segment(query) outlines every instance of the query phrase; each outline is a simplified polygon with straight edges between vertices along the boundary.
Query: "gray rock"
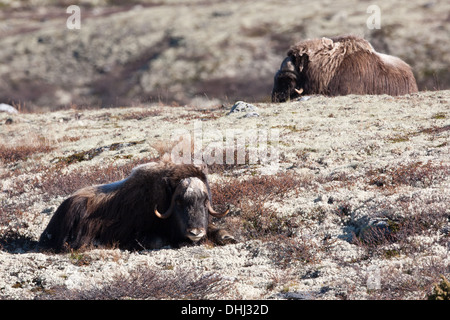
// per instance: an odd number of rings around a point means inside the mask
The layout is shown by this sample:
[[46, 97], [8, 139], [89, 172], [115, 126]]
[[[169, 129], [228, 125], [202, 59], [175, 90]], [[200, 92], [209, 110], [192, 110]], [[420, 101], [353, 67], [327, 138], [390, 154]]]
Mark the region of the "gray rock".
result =
[[255, 112], [259, 109], [257, 107], [253, 105], [242, 101], [239, 101], [235, 103], [231, 109], [229, 114], [239, 112], [245, 112], [249, 113], [251, 112]]
[[259, 114], [256, 112], [250, 112], [248, 113], [243, 117], [247, 118], [254, 117], [259, 117]]
[[288, 300], [313, 300], [314, 298], [313, 294], [310, 292], [288, 292], [284, 294], [284, 298]]
[[6, 112], [12, 114], [18, 114], [18, 110], [12, 106], [7, 104], [1, 103], [0, 106], [0, 112]]
[[54, 212], [54, 207], [49, 207], [44, 209], [40, 212], [43, 214], [50, 214]]
[[293, 101], [306, 101], [310, 99], [312, 97], [310, 96], [302, 96], [298, 98]]
[[364, 219], [368, 222], [365, 224], [361, 224], [357, 231], [357, 235], [362, 241], [371, 242], [375, 242], [375, 243], [384, 241], [388, 237], [392, 234], [392, 231], [387, 220], [388, 219], [382, 219], [373, 218], [369, 219]]

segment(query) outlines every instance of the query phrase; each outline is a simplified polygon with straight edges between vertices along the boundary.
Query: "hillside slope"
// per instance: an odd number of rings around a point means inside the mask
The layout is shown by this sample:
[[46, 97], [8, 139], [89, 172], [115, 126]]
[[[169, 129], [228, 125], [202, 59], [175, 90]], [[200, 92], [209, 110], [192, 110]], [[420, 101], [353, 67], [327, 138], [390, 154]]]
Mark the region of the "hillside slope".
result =
[[[147, 298], [319, 299], [425, 298], [442, 274], [449, 278], [450, 208], [450, 91], [435, 91], [401, 97], [379, 96], [311, 97], [307, 100], [278, 104], [255, 103], [252, 110], [230, 113], [231, 104], [207, 109], [157, 104], [98, 110], [75, 109], [48, 113], [23, 113], [12, 116], [0, 113], [0, 275], [0, 297], [5, 299], [58, 298]], [[128, 175], [132, 167], [140, 163], [156, 160], [179, 142], [180, 133], [191, 135], [201, 129], [203, 155], [210, 155], [213, 142], [223, 143], [230, 131], [237, 137], [262, 136], [257, 148], [265, 143], [273, 156], [267, 164], [245, 162], [210, 166], [210, 177], [214, 202], [217, 207], [232, 203], [230, 215], [216, 222], [232, 230], [239, 242], [217, 248], [208, 243], [179, 249], [144, 250], [136, 252], [99, 248], [55, 255], [35, 251], [35, 243], [59, 204], [75, 190], [84, 186], [118, 180]], [[174, 290], [167, 293], [151, 292], [142, 284], [150, 279], [169, 288], [189, 287], [192, 295]], [[253, 146], [249, 140], [244, 140], [245, 147]], [[209, 290], [196, 291], [202, 284]], [[4, 124], [9, 117], [13, 123]], [[132, 283], [133, 289], [123, 284]]]
[[[371, 15], [367, 11], [370, 4], [366, 1], [320, 1], [312, 3], [307, 1], [274, 0], [256, 1], [171, 1], [138, 0], [131, 1], [43, 1], [1, 1], [0, 28], [0, 102], [20, 104], [26, 110], [51, 109], [73, 105], [94, 107], [127, 106], [134, 104], [159, 102], [207, 106], [213, 103], [231, 103], [239, 99], [254, 102], [267, 102], [270, 97], [273, 77], [290, 46], [298, 41], [310, 38], [348, 34], [364, 36], [380, 52], [400, 57], [412, 66], [421, 90], [450, 89], [449, 71], [450, 67], [449, 16], [450, 4], [446, 1], [397, 1], [379, 0], [376, 4], [380, 9], [381, 29], [368, 29], [367, 22]], [[65, 12], [69, 4], [78, 4], [81, 10], [81, 30], [66, 29], [66, 22], [70, 15]]]

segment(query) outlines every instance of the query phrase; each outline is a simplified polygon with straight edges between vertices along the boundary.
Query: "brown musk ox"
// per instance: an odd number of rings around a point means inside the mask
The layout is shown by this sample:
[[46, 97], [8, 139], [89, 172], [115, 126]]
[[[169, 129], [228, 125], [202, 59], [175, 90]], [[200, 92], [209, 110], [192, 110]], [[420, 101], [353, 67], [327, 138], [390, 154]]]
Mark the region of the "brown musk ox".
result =
[[329, 38], [313, 39], [302, 41], [291, 47], [274, 78], [274, 84], [272, 92], [272, 102], [282, 102], [299, 97], [302, 94], [321, 94], [331, 96], [354, 94], [366, 94], [370, 95], [385, 94], [396, 96], [418, 92], [416, 81], [410, 66], [399, 58], [376, 52], [370, 43], [364, 39], [356, 36], [349, 35]]
[[218, 213], [212, 207], [210, 190], [207, 178], [206, 166], [188, 165], [177, 165], [170, 162], [157, 162], [141, 165], [133, 169], [129, 177], [123, 180], [108, 184], [87, 187], [77, 191], [60, 205], [40, 237], [39, 244], [41, 248], [58, 252], [67, 249], [89, 248], [91, 246], [114, 246], [124, 249], [153, 249], [165, 246], [179, 247], [184, 244], [197, 242], [206, 237], [219, 244], [235, 242], [233, 236], [226, 231], [213, 226], [210, 222], [209, 216], [222, 217], [229, 212]]

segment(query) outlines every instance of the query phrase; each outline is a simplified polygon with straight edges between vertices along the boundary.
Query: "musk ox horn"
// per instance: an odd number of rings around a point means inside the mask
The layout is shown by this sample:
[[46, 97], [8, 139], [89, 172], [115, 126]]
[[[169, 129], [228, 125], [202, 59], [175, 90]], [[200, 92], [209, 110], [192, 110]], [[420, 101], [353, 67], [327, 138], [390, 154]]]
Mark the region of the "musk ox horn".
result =
[[221, 213], [216, 212], [212, 207], [210, 201], [207, 201], [206, 207], [207, 207], [209, 214], [213, 216], [214, 217], [219, 218], [223, 217], [229, 213], [230, 209], [229, 206], [225, 212]]
[[295, 90], [297, 94], [301, 95], [303, 92], [303, 88], [297, 89], [298, 88], [293, 89]]
[[157, 217], [161, 219], [166, 219], [170, 217], [172, 213], [173, 209], [173, 202], [174, 204], [173, 200], [169, 208], [165, 213], [161, 213], [158, 211], [156, 205], [154, 212]]
[[175, 190], [175, 191], [172, 196], [172, 200], [170, 202], [170, 206], [168, 210], [167, 208], [167, 211], [163, 213], [159, 212], [156, 205], [155, 206], [155, 216], [156, 216], [161, 219], [166, 219], [172, 215], [173, 209], [175, 206], [175, 198], [180, 194], [181, 190], [180, 186], [178, 185]]
[[166, 219], [170, 217], [173, 211], [175, 204], [175, 198], [179, 192], [179, 188], [177, 188], [174, 193], [172, 197], [170, 206], [166, 212], [162, 213], [160, 213], [157, 209], [157, 205], [155, 205], [155, 207], [154, 212], [157, 217], [161, 219]]

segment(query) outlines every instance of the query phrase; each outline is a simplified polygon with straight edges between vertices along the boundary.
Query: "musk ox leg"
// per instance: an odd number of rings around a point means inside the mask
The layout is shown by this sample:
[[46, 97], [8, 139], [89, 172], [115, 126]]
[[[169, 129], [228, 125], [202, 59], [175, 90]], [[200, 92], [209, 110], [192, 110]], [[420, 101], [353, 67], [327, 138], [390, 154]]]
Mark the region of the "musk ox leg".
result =
[[232, 235], [226, 230], [221, 228], [217, 228], [216, 226], [210, 224], [208, 228], [208, 238], [213, 242], [219, 245], [231, 244], [232, 243], [237, 243], [237, 242], [233, 235]]

